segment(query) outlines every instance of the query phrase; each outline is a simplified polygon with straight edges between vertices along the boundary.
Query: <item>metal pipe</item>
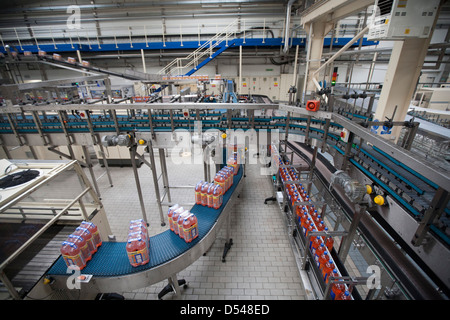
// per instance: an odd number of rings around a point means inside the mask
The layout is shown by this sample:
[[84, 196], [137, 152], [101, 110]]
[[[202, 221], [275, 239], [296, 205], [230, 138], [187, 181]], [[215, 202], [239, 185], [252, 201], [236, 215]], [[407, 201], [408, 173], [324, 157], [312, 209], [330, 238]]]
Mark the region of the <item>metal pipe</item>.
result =
[[286, 23], [285, 28], [284, 43], [283, 52], [285, 53], [288, 51], [289, 47], [289, 38], [290, 20], [291, 10], [292, 6], [295, 1], [296, 0], [290, 0], [287, 5], [286, 16]]
[[316, 70], [314, 71], [314, 75], [316, 75], [317, 74], [329, 64], [335, 60], [345, 51], [354, 43], [359, 39], [364, 36], [365, 33], [369, 30], [369, 26], [367, 26], [363, 29], [351, 40], [337, 52]]

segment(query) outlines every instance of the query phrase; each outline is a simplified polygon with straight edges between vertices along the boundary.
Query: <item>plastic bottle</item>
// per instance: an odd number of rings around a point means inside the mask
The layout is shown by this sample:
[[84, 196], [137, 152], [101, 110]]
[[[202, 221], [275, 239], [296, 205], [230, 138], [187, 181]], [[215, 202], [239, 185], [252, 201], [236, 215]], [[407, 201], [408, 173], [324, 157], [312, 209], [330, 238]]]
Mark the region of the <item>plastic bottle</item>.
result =
[[208, 182], [204, 182], [201, 189], [201, 205], [203, 206], [207, 206], [207, 191], [210, 184]]
[[[340, 294], [345, 292], [345, 286], [343, 283], [339, 283], [339, 281], [334, 283], [333, 282], [331, 289], [330, 296], [332, 300], [339, 300], [335, 298], [338, 297], [339, 297]], [[333, 275], [335, 276], [339, 276], [336, 269], [333, 270]]]
[[303, 232], [304, 233], [305, 233], [303, 228], [304, 226], [307, 222], [307, 220], [309, 216], [304, 211], [303, 214], [302, 214], [299, 222], [301, 229]]
[[340, 292], [339, 296], [336, 297], [338, 298], [334, 300], [352, 300], [351, 296], [349, 291], [345, 291], [341, 293]]
[[134, 267], [136, 267], [148, 263], [149, 261], [148, 247], [145, 240], [140, 237], [135, 237], [137, 238], [132, 238], [127, 241], [126, 249], [130, 264]]
[[73, 235], [81, 236], [86, 242], [90, 251], [91, 251], [92, 256], [96, 251], [97, 253], [97, 248], [94, 244], [93, 242], [92, 235], [89, 231], [88, 229], [81, 227], [77, 227], [74, 232]]
[[89, 230], [91, 233], [93, 238], [93, 242], [96, 247], [100, 247], [102, 244], [102, 240], [99, 233], [98, 228], [94, 223], [85, 221], [82, 221], [80, 225], [80, 226], [85, 228]]
[[90, 259], [91, 261], [92, 256], [91, 251], [90, 251], [86, 242], [82, 237], [75, 235], [72, 234], [68, 236], [67, 242], [69, 242], [74, 243], [78, 248], [79, 246], [82, 255], [85, 262], [86, 264]]
[[325, 250], [323, 254], [318, 258], [318, 262], [319, 264], [318, 266], [321, 271], [326, 262], [330, 260], [330, 258], [328, 254], [328, 251]]
[[215, 176], [214, 180], [215, 182], [216, 183], [220, 185], [226, 193], [226, 191], [225, 180], [223, 175], [218, 172]]
[[184, 212], [185, 211], [183, 207], [179, 207], [181, 208], [176, 209], [173, 214], [172, 218], [173, 222], [173, 230], [171, 229], [176, 234], [178, 234], [178, 227], [177, 222], [180, 214]]
[[306, 236], [308, 230], [307, 230], [310, 225], [312, 220], [311, 219], [310, 217], [307, 217], [306, 221], [305, 219], [303, 226], [302, 224], [302, 229], [305, 236]]
[[72, 242], [64, 241], [62, 244], [60, 251], [66, 264], [68, 267], [73, 269], [78, 267], [80, 271], [81, 270], [86, 266], [86, 263], [82, 256], [80, 248], [73, 243]]
[[335, 269], [335, 264], [334, 266], [333, 260], [330, 259], [329, 261], [325, 263], [322, 269], [322, 275], [325, 283], [328, 283], [330, 273]]
[[315, 251], [314, 255], [314, 259], [318, 267], [320, 266], [319, 261], [319, 257], [325, 253], [326, 248], [323, 242], [322, 241]]
[[207, 206], [210, 208], [214, 207], [213, 206], [213, 191], [216, 184], [212, 183], [210, 183], [207, 192]]
[[139, 220], [131, 220], [129, 226], [129, 238], [132, 234], [136, 235], [140, 234], [143, 239], [148, 243], [148, 230], [145, 221], [141, 219], [137, 219]]
[[176, 235], [177, 233], [182, 239], [184, 235], [183, 232], [183, 222], [184, 218], [188, 216], [190, 214], [189, 210], [186, 210], [180, 214], [178, 218], [176, 223], [174, 225]]
[[230, 185], [229, 183], [230, 188], [233, 184], [233, 168], [231, 167], [226, 167], [226, 169], [229, 173]]
[[305, 237], [306, 236], [308, 236], [309, 232], [314, 231], [316, 230], [314, 225], [315, 224], [311, 222], [307, 229]]
[[317, 224], [316, 224], [318, 231], [323, 231], [325, 228], [325, 224], [323, 220], [321, 221]]
[[195, 203], [201, 205], [201, 199], [202, 201], [201, 194], [201, 188], [204, 182], [202, 180], [198, 182], [195, 187]]
[[[169, 208], [168, 211], [168, 221], [170, 230], [172, 231], [174, 230], [173, 225], [173, 218], [172, 218], [175, 211], [179, 208], [180, 208], [179, 204], [175, 204], [175, 205]], [[196, 204], [197, 202], [197, 190], [196, 192]], [[201, 201], [201, 193], [200, 195], [200, 203]]]
[[317, 249], [320, 245], [321, 243], [322, 245], [322, 242], [319, 236], [315, 237], [315, 238], [311, 240], [310, 244], [310, 248], [313, 255], [314, 255]]
[[196, 216], [195, 215], [191, 213], [189, 216], [184, 219], [183, 225], [183, 229], [184, 237], [185, 241], [189, 243], [193, 240], [198, 237], [198, 221]]
[[223, 202], [223, 190], [221, 186], [216, 184], [213, 190], [213, 208], [215, 209], [219, 209]]
[[316, 226], [317, 226], [321, 223], [319, 222], [322, 222], [322, 219], [321, 215], [317, 215], [313, 220]]
[[332, 250], [334, 244], [334, 240], [332, 236], [328, 236], [326, 239], [325, 244], [329, 251], [333, 251]]

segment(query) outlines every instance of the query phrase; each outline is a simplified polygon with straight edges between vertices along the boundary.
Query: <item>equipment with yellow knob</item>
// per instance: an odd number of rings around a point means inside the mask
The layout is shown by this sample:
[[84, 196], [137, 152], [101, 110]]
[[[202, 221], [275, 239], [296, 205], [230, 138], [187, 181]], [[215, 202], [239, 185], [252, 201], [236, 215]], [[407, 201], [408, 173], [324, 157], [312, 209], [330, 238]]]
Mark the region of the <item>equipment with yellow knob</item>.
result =
[[374, 197], [374, 202], [378, 205], [382, 206], [385, 205], [386, 202], [384, 197], [381, 195], [376, 195], [378, 196]]

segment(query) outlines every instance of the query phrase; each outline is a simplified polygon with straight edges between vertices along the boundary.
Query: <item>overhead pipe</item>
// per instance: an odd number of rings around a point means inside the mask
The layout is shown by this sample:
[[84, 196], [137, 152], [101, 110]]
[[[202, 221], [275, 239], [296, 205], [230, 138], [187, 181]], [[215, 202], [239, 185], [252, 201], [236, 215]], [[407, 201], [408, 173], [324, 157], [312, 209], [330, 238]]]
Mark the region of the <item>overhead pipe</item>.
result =
[[283, 52], [285, 53], [288, 51], [289, 47], [289, 30], [290, 22], [291, 10], [293, 3], [297, 0], [289, 0], [288, 5], [287, 3], [286, 18], [285, 32], [284, 41], [284, 45]]

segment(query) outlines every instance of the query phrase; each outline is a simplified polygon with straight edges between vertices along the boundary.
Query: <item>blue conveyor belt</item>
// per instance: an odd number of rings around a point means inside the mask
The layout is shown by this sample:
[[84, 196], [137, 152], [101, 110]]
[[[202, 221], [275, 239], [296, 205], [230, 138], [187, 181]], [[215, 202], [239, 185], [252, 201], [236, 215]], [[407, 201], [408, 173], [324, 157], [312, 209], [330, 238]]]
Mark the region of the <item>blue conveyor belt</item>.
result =
[[[126, 275], [135, 273], [150, 269], [167, 262], [182, 254], [197, 244], [211, 229], [216, 222], [230, 198], [237, 186], [243, 174], [242, 166], [234, 177], [232, 187], [223, 195], [223, 205], [218, 209], [209, 208], [199, 205], [194, 205], [190, 211], [196, 215], [198, 222], [199, 236], [191, 242], [187, 243], [172, 231], [168, 230], [149, 238], [149, 254], [150, 260], [148, 264], [138, 267], [134, 267], [130, 265], [126, 251], [126, 242], [104, 242], [93, 256], [81, 273], [93, 275], [95, 277], [113, 277]], [[67, 267], [61, 256], [46, 273], [49, 275], [67, 275]], [[193, 195], [195, 190], [192, 190]]]

